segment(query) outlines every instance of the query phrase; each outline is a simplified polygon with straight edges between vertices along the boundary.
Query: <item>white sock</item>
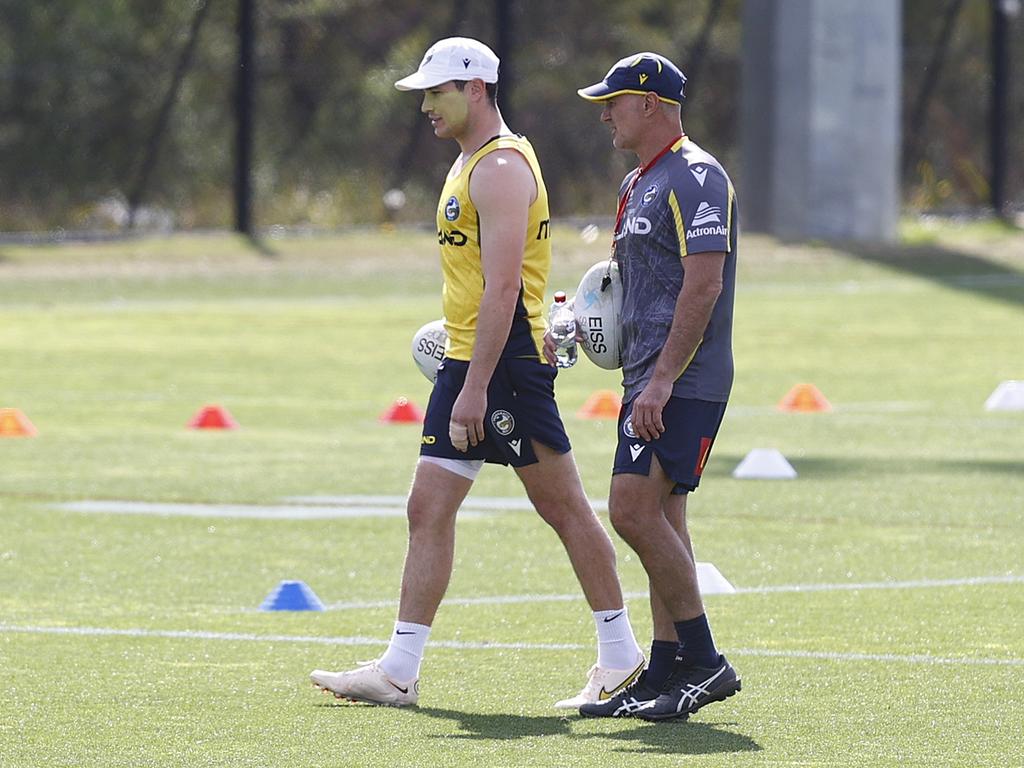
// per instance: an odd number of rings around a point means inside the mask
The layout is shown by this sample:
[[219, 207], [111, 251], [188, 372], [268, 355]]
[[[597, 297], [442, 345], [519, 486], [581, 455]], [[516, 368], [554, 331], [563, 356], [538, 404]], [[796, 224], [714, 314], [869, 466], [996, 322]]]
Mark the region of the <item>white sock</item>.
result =
[[627, 609], [624, 607], [616, 610], [598, 611], [593, 613], [598, 635], [598, 665], [605, 668], [618, 669], [634, 669], [639, 663], [643, 654], [636, 641], [628, 616]]
[[419, 675], [420, 665], [431, 627], [415, 623], [396, 621], [394, 630], [387, 649], [378, 663], [385, 673], [399, 682], [403, 682], [418, 679]]

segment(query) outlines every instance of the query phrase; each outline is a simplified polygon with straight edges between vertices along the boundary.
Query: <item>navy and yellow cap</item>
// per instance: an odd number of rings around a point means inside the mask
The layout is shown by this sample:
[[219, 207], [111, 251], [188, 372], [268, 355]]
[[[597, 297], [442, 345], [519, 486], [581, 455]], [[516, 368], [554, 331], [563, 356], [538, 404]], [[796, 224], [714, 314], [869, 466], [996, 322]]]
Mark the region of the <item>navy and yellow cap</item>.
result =
[[671, 61], [661, 55], [649, 52], [642, 52], [625, 57], [612, 66], [601, 82], [578, 90], [578, 94], [589, 101], [600, 102], [624, 94], [644, 94], [653, 92], [663, 101], [679, 105], [684, 98], [685, 76]]

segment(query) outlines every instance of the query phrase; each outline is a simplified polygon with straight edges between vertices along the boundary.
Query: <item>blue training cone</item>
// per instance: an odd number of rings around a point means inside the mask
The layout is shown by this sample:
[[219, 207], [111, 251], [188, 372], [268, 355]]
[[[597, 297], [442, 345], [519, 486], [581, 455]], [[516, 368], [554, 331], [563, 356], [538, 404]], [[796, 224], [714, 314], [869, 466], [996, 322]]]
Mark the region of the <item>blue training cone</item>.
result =
[[310, 587], [301, 580], [283, 580], [264, 600], [259, 607], [261, 611], [304, 611], [308, 610], [319, 611], [325, 610], [324, 605]]

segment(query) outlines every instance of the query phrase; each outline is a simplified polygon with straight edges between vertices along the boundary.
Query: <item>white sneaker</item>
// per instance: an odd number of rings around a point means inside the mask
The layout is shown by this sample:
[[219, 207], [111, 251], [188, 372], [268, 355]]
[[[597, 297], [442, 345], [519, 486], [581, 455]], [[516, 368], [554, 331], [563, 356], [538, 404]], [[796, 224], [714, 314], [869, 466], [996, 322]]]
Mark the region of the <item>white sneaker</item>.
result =
[[380, 668], [377, 660], [367, 662], [363, 662], [357, 669], [343, 672], [332, 672], [321, 670], [314, 670], [310, 676], [312, 683], [323, 691], [333, 693], [335, 697], [373, 704], [399, 707], [418, 704], [418, 679], [403, 682], [395, 681]]
[[577, 709], [584, 704], [601, 702], [611, 698], [628, 685], [644, 670], [646, 661], [642, 654], [635, 668], [623, 670], [605, 668], [595, 665], [590, 669], [587, 683], [581, 691], [576, 696], [556, 702], [554, 706], [558, 709]]

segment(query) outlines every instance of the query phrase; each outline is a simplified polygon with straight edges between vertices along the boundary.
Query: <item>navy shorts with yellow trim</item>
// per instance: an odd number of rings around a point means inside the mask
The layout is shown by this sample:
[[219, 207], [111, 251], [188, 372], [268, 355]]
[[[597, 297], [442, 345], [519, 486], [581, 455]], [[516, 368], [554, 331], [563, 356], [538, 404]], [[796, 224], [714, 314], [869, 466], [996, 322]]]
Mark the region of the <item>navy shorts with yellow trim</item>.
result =
[[632, 425], [632, 400], [622, 406], [618, 419], [618, 440], [612, 473], [650, 475], [652, 451], [656, 456], [666, 475], [676, 483], [671, 493], [679, 495], [696, 490], [726, 409], [726, 403], [671, 397], [661, 413], [665, 430], [657, 440], [647, 441], [639, 438]]
[[485, 440], [463, 452], [456, 450], [449, 440], [449, 425], [453, 406], [463, 386], [469, 362], [445, 358], [438, 370], [437, 378], [427, 406], [420, 451], [421, 455], [452, 459], [482, 459], [487, 462], [519, 467], [537, 463], [531, 440], [545, 444], [559, 453], [567, 453], [571, 447], [554, 399], [554, 381], [557, 369], [536, 359], [522, 358], [504, 358], [499, 360], [488, 387], [485, 420]]

